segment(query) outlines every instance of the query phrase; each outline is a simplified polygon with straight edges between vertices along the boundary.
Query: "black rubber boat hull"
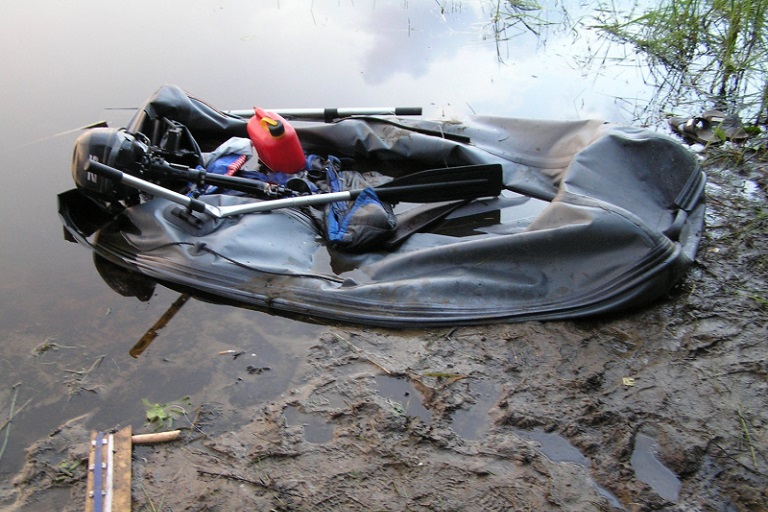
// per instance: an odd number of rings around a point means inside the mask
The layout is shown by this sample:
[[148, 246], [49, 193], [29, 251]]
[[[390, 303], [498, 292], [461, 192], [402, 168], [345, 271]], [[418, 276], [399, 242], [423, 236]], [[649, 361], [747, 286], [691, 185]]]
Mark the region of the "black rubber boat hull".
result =
[[[506, 190], [501, 197], [476, 200], [435, 214], [436, 221], [398, 244], [359, 253], [345, 253], [329, 246], [304, 211], [289, 209], [224, 219], [193, 229], [179, 220], [178, 206], [157, 197], [115, 212], [84, 213], [88, 201], [76, 189], [59, 195], [59, 213], [70, 236], [113, 264], [165, 284], [192, 290], [207, 298], [288, 315], [390, 327], [452, 325], [582, 317], [637, 308], [663, 297], [683, 278], [695, 257], [704, 224], [704, 187], [706, 179], [693, 156], [675, 140], [653, 132], [596, 121], [541, 121], [476, 116], [461, 124], [384, 116], [346, 119], [336, 123], [295, 123], [306, 152], [326, 152], [355, 160], [361, 171], [374, 169], [394, 177], [413, 170], [481, 164], [502, 164]], [[208, 147], [243, 134], [244, 121], [220, 113], [168, 85], [147, 101], [127, 129], [145, 132], [158, 116], [174, 116]], [[218, 206], [256, 200], [228, 195], [202, 196], [203, 200]], [[401, 216], [413, 205], [402, 205]]]

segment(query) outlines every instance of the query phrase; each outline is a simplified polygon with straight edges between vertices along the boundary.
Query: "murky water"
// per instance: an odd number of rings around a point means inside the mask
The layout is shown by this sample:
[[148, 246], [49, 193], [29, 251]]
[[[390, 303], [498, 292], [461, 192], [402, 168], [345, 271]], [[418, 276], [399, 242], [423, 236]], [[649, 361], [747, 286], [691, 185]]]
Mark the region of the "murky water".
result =
[[681, 487], [681, 483], [678, 477], [662, 463], [658, 459], [655, 454], [656, 448], [656, 443], [653, 437], [642, 433], [638, 433], [635, 440], [635, 444], [631, 458], [631, 465], [638, 479], [648, 484], [664, 499], [675, 503], [679, 497]]
[[[489, 28], [490, 2], [415, 2], [390, 1], [290, 2], [229, 1], [187, 4], [139, 0], [128, 4], [91, 1], [4, 2], [1, 8], [0, 57], [3, 66], [0, 139], [3, 191], [0, 227], [0, 421], [9, 415], [14, 390], [18, 390], [8, 444], [0, 463], [0, 480], [7, 481], [21, 466], [26, 446], [67, 420], [88, 412], [92, 429], [128, 423], [139, 429], [145, 420], [141, 399], [162, 403], [190, 395], [193, 404], [215, 403], [221, 415], [216, 427], [253, 419], [259, 404], [283, 393], [323, 327], [246, 310], [189, 300], [139, 358], [130, 358], [128, 352], [178, 297], [178, 293], [158, 286], [148, 303], [117, 294], [102, 280], [85, 248], [64, 241], [56, 209], [56, 195], [73, 186], [69, 167], [76, 128], [104, 119], [113, 127], [125, 125], [135, 107], [164, 83], [175, 83], [220, 108], [298, 107], [421, 106], [428, 117], [460, 119], [473, 113], [523, 117], [567, 119], [594, 117], [621, 122], [632, 121], [628, 100], [652, 94], [635, 68], [590, 72], [575, 65], [595, 36], [587, 33], [575, 43], [570, 35], [551, 34], [546, 45], [525, 33], [498, 47]], [[381, 380], [382, 394], [392, 384]]]
[[332, 428], [328, 423], [318, 416], [301, 412], [297, 407], [289, 406], [284, 412], [286, 422], [288, 426], [297, 426], [301, 427], [305, 439], [311, 443], [322, 444], [331, 440], [333, 436], [333, 432]]
[[467, 440], [473, 440], [480, 439], [487, 431], [491, 424], [489, 414], [491, 407], [495, 405], [499, 398], [500, 394], [500, 384], [483, 379], [470, 381], [470, 390], [475, 400], [474, 404], [470, 407], [466, 409], [458, 409], [452, 414], [451, 421], [451, 426], [458, 435]]
[[432, 425], [432, 413], [422, 405], [423, 398], [411, 383], [407, 379], [401, 378], [391, 377], [387, 375], [382, 375], [375, 378], [377, 388], [380, 395], [387, 400], [394, 410], [400, 415], [418, 418], [427, 425]]

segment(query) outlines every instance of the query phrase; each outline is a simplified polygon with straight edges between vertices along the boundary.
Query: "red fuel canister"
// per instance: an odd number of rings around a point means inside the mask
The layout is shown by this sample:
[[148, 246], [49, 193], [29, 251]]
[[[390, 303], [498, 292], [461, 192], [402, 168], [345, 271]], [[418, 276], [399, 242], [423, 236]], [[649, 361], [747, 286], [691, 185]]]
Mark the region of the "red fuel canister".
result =
[[292, 174], [303, 170], [306, 166], [306, 160], [295, 130], [290, 124], [278, 114], [254, 107], [255, 114], [249, 121], [247, 125], [247, 131], [261, 161], [272, 171]]

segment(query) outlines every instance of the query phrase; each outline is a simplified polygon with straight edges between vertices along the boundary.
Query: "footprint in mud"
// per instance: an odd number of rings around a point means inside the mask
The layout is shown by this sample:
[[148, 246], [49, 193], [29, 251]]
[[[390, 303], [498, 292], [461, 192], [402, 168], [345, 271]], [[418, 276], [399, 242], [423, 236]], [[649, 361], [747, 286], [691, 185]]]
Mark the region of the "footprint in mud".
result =
[[[564, 437], [555, 432], [546, 432], [539, 430], [515, 430], [515, 432], [523, 438], [537, 442], [539, 451], [549, 459], [554, 462], [572, 463], [585, 467], [590, 467], [590, 461], [575, 447]], [[623, 509], [620, 500], [609, 491], [595, 482], [592, 482], [599, 495], [605, 498], [614, 508]]]
[[535, 430], [526, 431], [518, 430], [517, 433], [522, 437], [537, 442], [539, 446], [539, 450], [553, 462], [571, 462], [585, 467], [590, 465], [590, 461], [576, 448], [568, 442], [568, 440], [559, 434]]
[[422, 396], [407, 379], [385, 375], [379, 375], [375, 379], [378, 390], [382, 397], [390, 401], [395, 408], [401, 411], [404, 416], [418, 417], [427, 425], [431, 425], [432, 421], [432, 413], [422, 405]]
[[452, 414], [451, 425], [452, 429], [462, 438], [466, 440], [479, 440], [487, 432], [491, 425], [489, 413], [490, 410], [498, 400], [500, 395], [499, 386], [486, 379], [478, 379], [471, 382], [470, 387], [470, 391], [475, 399], [475, 403], [467, 409], [458, 409]]
[[678, 502], [681, 485], [679, 478], [658, 460], [655, 454], [656, 448], [656, 442], [653, 437], [642, 433], [638, 433], [635, 440], [635, 444], [630, 462], [637, 478], [648, 485], [661, 497], [670, 502]]
[[283, 412], [288, 426], [302, 426], [304, 437], [308, 442], [316, 444], [323, 444], [329, 442], [333, 437], [333, 427], [315, 415], [304, 413], [294, 406], [288, 405]]

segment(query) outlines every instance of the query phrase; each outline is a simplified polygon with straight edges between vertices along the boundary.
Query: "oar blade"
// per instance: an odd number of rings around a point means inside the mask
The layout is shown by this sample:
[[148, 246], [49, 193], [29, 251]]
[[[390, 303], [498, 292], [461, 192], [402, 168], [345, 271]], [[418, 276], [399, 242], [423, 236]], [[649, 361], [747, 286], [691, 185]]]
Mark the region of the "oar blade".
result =
[[393, 202], [407, 202], [422, 203], [465, 200], [483, 197], [497, 197], [504, 188], [502, 166], [498, 164], [479, 164], [474, 165], [428, 170], [415, 173], [398, 178], [375, 189], [376, 193], [380, 198]]

